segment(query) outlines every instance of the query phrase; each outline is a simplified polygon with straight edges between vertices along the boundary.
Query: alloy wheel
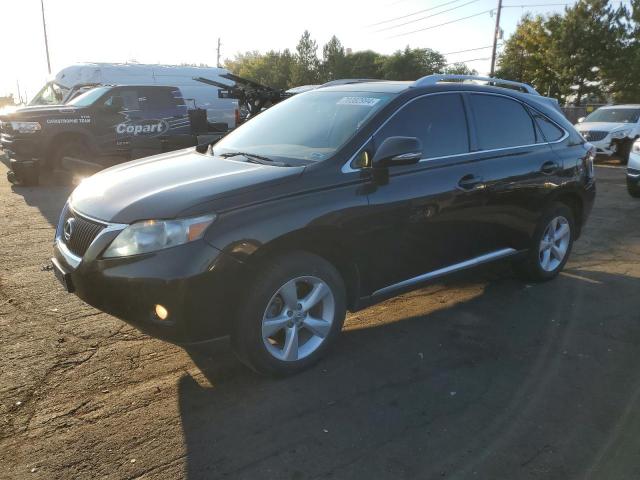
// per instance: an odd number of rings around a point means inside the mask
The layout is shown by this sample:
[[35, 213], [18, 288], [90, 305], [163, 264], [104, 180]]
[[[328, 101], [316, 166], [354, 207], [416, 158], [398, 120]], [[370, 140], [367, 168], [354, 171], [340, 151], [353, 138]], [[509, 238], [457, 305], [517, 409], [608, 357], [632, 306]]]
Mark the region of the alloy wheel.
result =
[[321, 346], [331, 331], [335, 315], [335, 301], [333, 293], [327, 283], [315, 276], [302, 276], [290, 280], [280, 287], [272, 297], [264, 313], [262, 321], [262, 335], [264, 344], [268, 352], [277, 359], [283, 361], [297, 361], [309, 356]]
[[545, 230], [539, 245], [539, 262], [541, 267], [544, 271], [551, 272], [555, 270], [561, 265], [567, 254], [571, 238], [571, 231], [569, 221], [563, 216], [553, 217]]

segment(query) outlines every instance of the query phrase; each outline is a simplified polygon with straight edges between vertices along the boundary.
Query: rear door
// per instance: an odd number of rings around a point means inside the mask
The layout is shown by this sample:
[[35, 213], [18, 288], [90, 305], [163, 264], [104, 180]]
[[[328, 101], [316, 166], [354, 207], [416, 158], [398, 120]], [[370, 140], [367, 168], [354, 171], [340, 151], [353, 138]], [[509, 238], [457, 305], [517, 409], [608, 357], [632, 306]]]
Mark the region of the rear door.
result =
[[486, 196], [486, 205], [483, 215], [484, 220], [490, 225], [500, 248], [524, 249], [528, 247], [528, 241], [544, 208], [548, 195], [563, 182], [561, 161], [543, 134], [543, 130], [554, 141], [560, 140], [565, 132], [544, 116], [545, 122], [538, 126], [534, 117], [535, 112], [521, 102], [511, 97], [497, 94], [473, 93], [468, 96], [477, 142], [478, 158], [482, 158]]
[[96, 143], [102, 154], [111, 155], [128, 155], [131, 139], [135, 134], [135, 126], [143, 117], [139, 100], [140, 94], [137, 87], [115, 87], [101, 100], [99, 105], [95, 105]]
[[389, 167], [386, 171], [375, 173], [379, 178], [373, 182], [368, 198], [370, 203], [368, 227], [363, 233], [362, 244], [367, 250], [369, 271], [364, 279], [365, 289], [382, 294], [391, 293], [401, 283], [418, 283], [420, 276], [465, 261], [492, 250], [491, 239], [481, 217], [484, 195], [482, 190], [483, 168], [470, 151], [470, 140], [467, 117], [462, 95], [454, 92], [428, 95], [414, 99], [403, 107], [375, 134], [369, 147], [372, 154], [386, 138], [393, 136], [413, 136], [421, 139], [423, 146], [423, 159], [415, 165]]

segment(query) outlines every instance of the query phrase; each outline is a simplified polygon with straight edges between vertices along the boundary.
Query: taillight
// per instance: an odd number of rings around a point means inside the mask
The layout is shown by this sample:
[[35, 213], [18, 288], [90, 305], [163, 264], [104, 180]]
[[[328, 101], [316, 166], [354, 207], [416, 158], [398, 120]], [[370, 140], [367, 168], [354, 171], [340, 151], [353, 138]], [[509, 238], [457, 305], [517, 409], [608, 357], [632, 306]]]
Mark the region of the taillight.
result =
[[589, 179], [593, 179], [595, 177], [595, 173], [594, 164], [596, 156], [596, 147], [590, 144], [586, 144], [590, 147], [586, 156], [585, 157], [585, 164], [587, 176]]
[[239, 126], [240, 122], [240, 112], [239, 108], [236, 108], [235, 111], [235, 123], [236, 127]]

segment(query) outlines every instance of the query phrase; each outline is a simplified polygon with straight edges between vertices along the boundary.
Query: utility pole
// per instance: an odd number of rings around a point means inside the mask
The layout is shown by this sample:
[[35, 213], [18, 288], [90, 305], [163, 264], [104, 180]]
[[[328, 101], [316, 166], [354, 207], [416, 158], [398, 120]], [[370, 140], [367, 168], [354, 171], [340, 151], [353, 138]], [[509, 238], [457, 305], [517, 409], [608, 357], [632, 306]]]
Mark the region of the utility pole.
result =
[[216, 65], [219, 69], [220, 67], [220, 57], [221, 41], [220, 37], [218, 37], [217, 46], [217, 60]]
[[502, 5], [502, 0], [498, 0], [497, 12], [496, 19], [494, 35], [492, 53], [491, 62], [490, 77], [493, 77], [495, 73], [496, 54], [498, 38], [500, 35], [500, 20]]
[[46, 26], [44, 7], [43, 0], [41, 0], [42, 20], [43, 24], [44, 36], [46, 53], [48, 69], [48, 73], [51, 74], [50, 58], [49, 55], [48, 42]]

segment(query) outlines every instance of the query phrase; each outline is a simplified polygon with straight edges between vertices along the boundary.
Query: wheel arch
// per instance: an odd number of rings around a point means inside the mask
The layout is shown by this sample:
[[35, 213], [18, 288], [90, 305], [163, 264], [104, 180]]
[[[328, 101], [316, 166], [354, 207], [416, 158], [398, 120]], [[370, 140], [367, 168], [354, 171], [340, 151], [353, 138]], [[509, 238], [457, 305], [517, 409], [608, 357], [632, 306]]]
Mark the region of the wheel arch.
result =
[[50, 160], [53, 159], [56, 153], [64, 143], [75, 140], [79, 140], [85, 143], [87, 147], [91, 148], [90, 137], [87, 132], [80, 131], [76, 131], [60, 132], [52, 136], [48, 141], [46, 150], [48, 154], [46, 159]]
[[569, 207], [573, 212], [575, 225], [577, 229], [576, 239], [580, 236], [582, 230], [584, 218], [584, 202], [580, 195], [576, 192], [562, 192], [554, 197], [552, 201], [563, 203]]
[[315, 227], [302, 229], [287, 233], [264, 244], [244, 260], [250, 268], [278, 255], [293, 251], [303, 251], [317, 255], [331, 263], [339, 272], [344, 282], [346, 290], [347, 306], [349, 310], [357, 309], [358, 300], [360, 297], [361, 269], [355, 257], [355, 248], [347, 235], [340, 228], [326, 227]]

